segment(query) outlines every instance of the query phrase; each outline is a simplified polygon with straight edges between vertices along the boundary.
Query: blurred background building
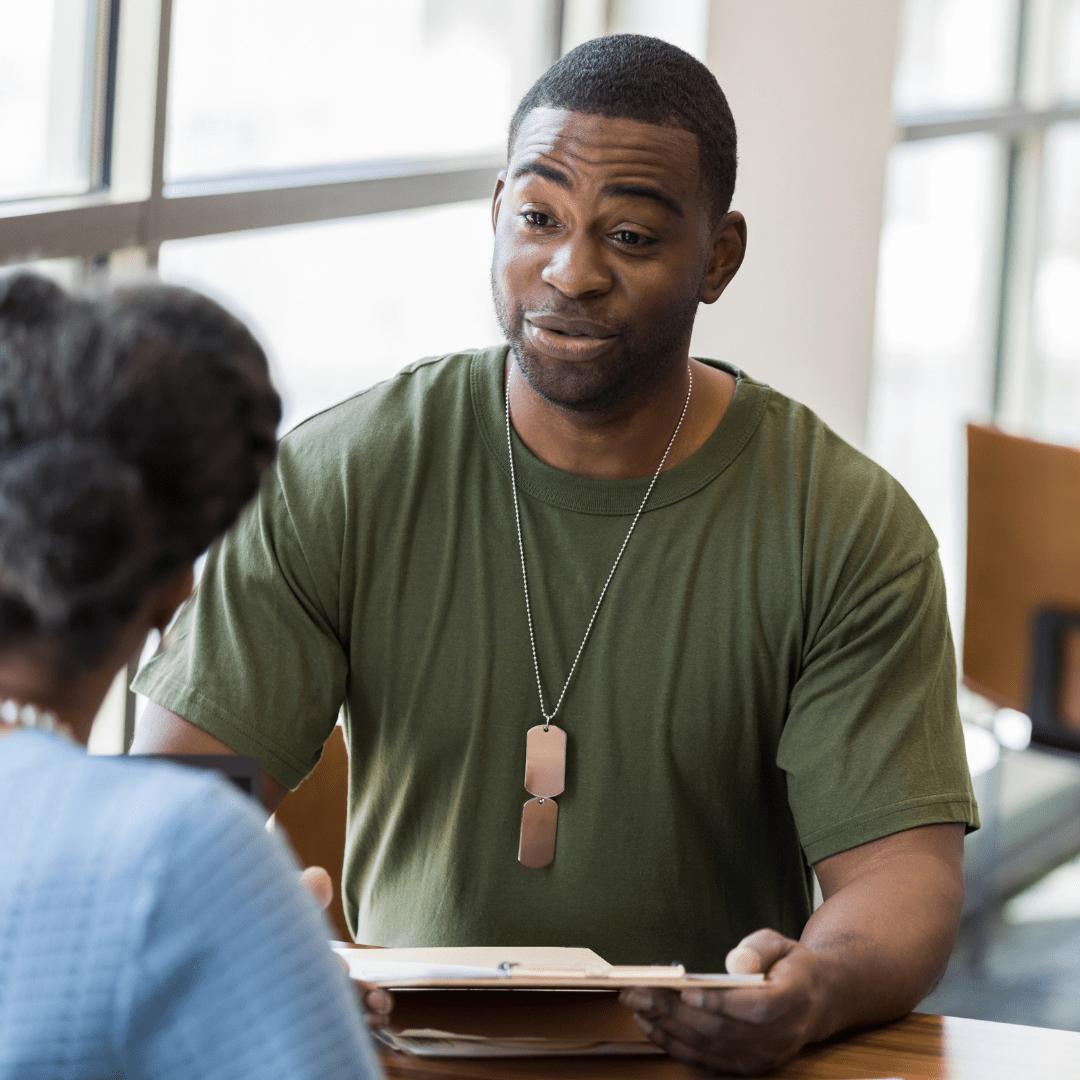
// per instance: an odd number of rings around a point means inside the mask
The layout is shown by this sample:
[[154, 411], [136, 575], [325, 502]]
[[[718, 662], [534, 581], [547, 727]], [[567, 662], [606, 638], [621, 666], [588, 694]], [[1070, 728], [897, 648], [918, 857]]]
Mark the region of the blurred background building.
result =
[[[490, 189], [505, 158], [505, 125], [523, 91], [556, 56], [590, 37], [629, 30], [664, 37], [708, 62], [728, 95], [740, 131], [740, 173], [734, 206], [748, 215], [749, 247], [745, 266], [724, 297], [698, 319], [694, 352], [729, 360], [805, 402], [899, 478], [924, 510], [940, 541], [957, 644], [962, 639], [965, 578], [965, 423], [976, 420], [1052, 442], [1080, 446], [1080, 0], [305, 0], [0, 0], [0, 265], [31, 265], [78, 285], [152, 271], [211, 293], [249, 320], [268, 348], [287, 408], [282, 430], [424, 355], [498, 341], [488, 287]], [[973, 768], [997, 827], [969, 843], [969, 921], [946, 982], [925, 1007], [958, 1014], [1080, 1028], [1080, 862], [1080, 767], [1026, 748], [1025, 719], [963, 692]], [[119, 681], [93, 736], [96, 750], [116, 753], [133, 723], [133, 704]], [[1012, 855], [1049, 836], [1039, 866], [1009, 874]]]

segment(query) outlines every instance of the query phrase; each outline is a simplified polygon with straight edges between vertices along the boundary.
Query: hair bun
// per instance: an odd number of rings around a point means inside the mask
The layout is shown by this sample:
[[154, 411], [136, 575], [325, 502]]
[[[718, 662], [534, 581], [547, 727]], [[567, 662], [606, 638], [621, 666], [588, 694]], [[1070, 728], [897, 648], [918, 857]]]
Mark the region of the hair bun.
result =
[[159, 581], [189, 565], [236, 517], [257, 490], [262, 473], [274, 458], [280, 407], [263, 350], [245, 326], [218, 305], [188, 289], [149, 284], [90, 299], [70, 297], [50, 281], [23, 272], [0, 282], [0, 651], [48, 634], [57, 648], [57, 663], [69, 669], [91, 666], [108, 654]]
[[34, 629], [46, 631], [64, 626], [82, 606], [115, 589], [117, 576], [133, 577], [145, 568], [140, 552], [146, 550], [151, 527], [138, 472], [117, 458], [104, 442], [64, 435], [27, 446], [0, 459], [0, 596], [10, 609], [12, 602], [25, 608]]
[[52, 281], [39, 275], [24, 272], [0, 279], [0, 323], [17, 324], [34, 327], [44, 324], [55, 318], [56, 313], [71, 303], [64, 291]]

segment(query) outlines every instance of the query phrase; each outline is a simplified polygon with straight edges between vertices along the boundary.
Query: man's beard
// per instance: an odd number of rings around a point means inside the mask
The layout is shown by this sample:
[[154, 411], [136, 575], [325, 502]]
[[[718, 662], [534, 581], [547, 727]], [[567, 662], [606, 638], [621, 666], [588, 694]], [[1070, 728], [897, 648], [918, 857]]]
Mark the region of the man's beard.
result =
[[[597, 412], [607, 410], [644, 395], [658, 386], [685, 357], [698, 307], [696, 294], [679, 309], [671, 309], [662, 320], [636, 330], [626, 323], [604, 323], [619, 338], [620, 348], [594, 364], [567, 363], [560, 368], [552, 361], [543, 359], [529, 347], [524, 336], [524, 303], [513, 304], [500, 292], [493, 267], [492, 292], [499, 324], [516, 357], [523, 375], [532, 389], [551, 404], [578, 412]], [[591, 317], [588, 306], [568, 299], [531, 310], [536, 314], [555, 315], [570, 319]]]

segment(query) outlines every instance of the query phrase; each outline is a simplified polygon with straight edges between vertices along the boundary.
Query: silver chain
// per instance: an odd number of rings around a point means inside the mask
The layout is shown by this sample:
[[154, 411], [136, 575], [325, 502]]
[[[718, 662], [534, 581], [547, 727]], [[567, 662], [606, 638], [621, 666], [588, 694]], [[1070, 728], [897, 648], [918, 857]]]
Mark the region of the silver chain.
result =
[[506, 384], [506, 428], [516, 526], [524, 588], [529, 635], [541, 710], [545, 722], [544, 727], [546, 731], [560, 709], [608, 588], [634, 530], [678, 434], [688, 409], [692, 388], [692, 369], [688, 363], [689, 385], [687, 395], [679, 420], [629, 529], [602, 589], [580, 645], [555, 707], [550, 714], [546, 711], [537, 655], [529, 595], [511, 438], [509, 399], [509, 391], [513, 365], [509, 368]]

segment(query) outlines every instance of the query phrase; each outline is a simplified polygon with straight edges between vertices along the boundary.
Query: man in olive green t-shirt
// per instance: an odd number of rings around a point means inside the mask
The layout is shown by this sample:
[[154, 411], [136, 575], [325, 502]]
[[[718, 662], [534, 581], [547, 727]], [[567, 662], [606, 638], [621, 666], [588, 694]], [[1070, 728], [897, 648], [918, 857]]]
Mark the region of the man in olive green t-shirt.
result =
[[[136, 686], [152, 700], [137, 735], [136, 750], [246, 752], [261, 761], [270, 807], [313, 768], [342, 708], [351, 767], [344, 903], [356, 939], [379, 945], [587, 945], [612, 962], [767, 970], [765, 988], [705, 993], [628, 992], [643, 1028], [673, 1055], [716, 1069], [760, 1070], [843, 1028], [890, 1019], [917, 1004], [948, 958], [962, 903], [962, 833], [977, 822], [955, 703], [955, 663], [934, 536], [902, 488], [801, 406], [727, 365], [687, 356], [696, 305], [716, 301], [741, 264], [746, 234], [742, 215], [728, 210], [734, 181], [734, 125], [715, 80], [698, 61], [655, 39], [615, 37], [589, 43], [565, 57], [526, 96], [511, 127], [509, 165], [495, 189], [493, 288], [509, 346], [426, 360], [307, 422], [283, 440], [276, 468], [241, 524], [210, 554], [201, 588]], [[566, 734], [565, 783], [524, 777], [528, 729]], [[826, 902], [811, 915], [811, 865], [817, 870]]]

